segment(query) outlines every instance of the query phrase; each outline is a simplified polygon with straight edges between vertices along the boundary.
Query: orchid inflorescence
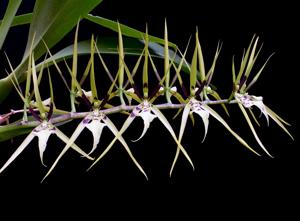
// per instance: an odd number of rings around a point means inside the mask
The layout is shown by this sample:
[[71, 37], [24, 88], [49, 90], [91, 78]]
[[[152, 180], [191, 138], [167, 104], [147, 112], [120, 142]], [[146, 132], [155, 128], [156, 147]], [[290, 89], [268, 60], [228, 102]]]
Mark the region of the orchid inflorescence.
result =
[[[144, 121], [144, 127], [139, 137], [131, 141], [136, 142], [143, 138], [150, 126], [152, 121], [158, 119], [167, 130], [173, 139], [177, 148], [170, 172], [171, 175], [181, 152], [194, 169], [193, 163], [188, 153], [181, 143], [189, 116], [194, 121], [194, 116], [198, 115], [202, 119], [204, 127], [204, 134], [202, 142], [204, 142], [209, 126], [209, 118], [212, 117], [222, 124], [240, 143], [256, 155], [261, 155], [233, 130], [228, 124], [214, 109], [211, 105], [222, 105], [225, 113], [229, 116], [226, 105], [237, 104], [241, 110], [257, 142], [266, 154], [272, 157], [259, 138], [248, 114], [258, 123], [252, 110], [254, 106], [259, 109], [269, 123], [269, 117], [276, 122], [289, 136], [293, 138], [284, 125], [290, 125], [263, 103], [263, 98], [249, 94], [249, 89], [255, 84], [262, 72], [269, 58], [256, 74], [252, 74], [252, 70], [261, 49], [257, 50], [259, 38], [254, 36], [243, 55], [238, 72], [233, 58], [232, 67], [233, 91], [228, 99], [221, 99], [215, 88], [211, 83], [214, 74], [215, 68], [222, 47], [219, 43], [210, 69], [206, 69], [197, 30], [195, 38], [195, 46], [190, 64], [186, 59], [189, 43], [183, 54], [177, 47], [174, 52], [169, 45], [167, 28], [165, 24], [164, 46], [149, 41], [147, 28], [142, 40], [144, 45], [132, 70], [126, 65], [122, 33], [120, 26], [118, 28], [118, 52], [119, 58], [117, 72], [114, 76], [108, 68], [102, 56], [96, 40], [92, 37], [90, 43], [90, 58], [80, 81], [77, 68], [78, 64], [78, 47], [77, 43], [79, 26], [77, 26], [73, 48], [72, 68], [65, 62], [71, 82], [70, 86], [55, 60], [51, 60], [52, 55], [49, 49], [45, 61], [52, 61], [63, 80], [70, 94], [70, 110], [60, 110], [55, 104], [52, 77], [46, 62], [36, 66], [34, 56], [34, 50], [31, 50], [28, 63], [25, 93], [23, 94], [17, 77], [12, 79], [12, 83], [24, 103], [24, 109], [0, 115], [0, 135], [9, 131], [18, 131], [18, 133], [10, 133], [10, 136], [0, 136], [1, 140], [9, 139], [15, 136], [30, 132], [25, 139], [2, 167], [0, 173], [9, 166], [34, 138], [38, 136], [38, 143], [41, 160], [43, 165], [43, 155], [50, 135], [54, 134], [66, 144], [44, 178], [50, 174], [66, 152], [71, 148], [86, 158], [93, 161], [91, 168], [104, 157], [113, 146], [116, 141], [120, 142], [138, 169], [147, 177], [145, 172], [132, 153], [123, 135], [135, 119], [139, 117]], [[106, 94], [100, 98], [96, 82], [95, 55], [97, 55], [104, 70], [112, 82]], [[93, 134], [93, 144], [91, 150], [88, 154], [74, 143], [86, 127]], [[115, 137], [104, 150], [99, 157], [95, 158], [90, 156], [99, 145], [102, 132], [107, 127]], [[178, 109], [177, 117], [182, 111], [180, 128], [177, 134], [161, 110], [165, 109]], [[70, 138], [57, 128], [73, 119], [82, 119]], [[41, 82], [45, 69], [48, 69], [49, 98], [43, 101], [40, 94]], [[127, 118], [119, 130], [110, 119], [108, 114], [119, 113], [127, 115]], [[23, 114], [22, 119], [15, 122], [4, 125], [8, 118], [21, 113]], [[163, 58], [164, 64], [163, 74], [157, 69], [154, 60]], [[157, 77], [157, 84], [152, 92], [149, 87], [149, 78]], [[88, 108], [87, 112], [78, 112], [76, 104], [85, 103]], [[189, 91], [182, 77], [183, 72], [189, 73]], [[140, 92], [136, 78], [141, 73], [142, 85], [142, 89]], [[90, 89], [84, 89], [84, 81], [90, 77]], [[157, 103], [157, 98], [165, 95], [166, 103]], [[115, 105], [111, 101], [119, 99], [120, 105]], [[249, 82], [251, 74], [255, 76]], [[150, 70], [155, 74], [149, 75]], [[142, 62], [142, 69], [140, 73], [140, 68]]]

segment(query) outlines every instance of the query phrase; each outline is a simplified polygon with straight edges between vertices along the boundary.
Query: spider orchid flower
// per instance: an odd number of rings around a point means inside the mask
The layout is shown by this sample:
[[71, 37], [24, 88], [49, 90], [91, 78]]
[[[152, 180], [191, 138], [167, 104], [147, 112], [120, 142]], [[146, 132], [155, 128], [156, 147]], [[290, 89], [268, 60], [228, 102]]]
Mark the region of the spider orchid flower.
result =
[[290, 134], [284, 125], [284, 124], [288, 125], [290, 125], [277, 115], [269, 108], [263, 103], [263, 99], [264, 98], [251, 95], [248, 95], [246, 92], [245, 94], [235, 93], [235, 97], [238, 102], [239, 107], [241, 110], [253, 134], [257, 142], [266, 153], [271, 157], [273, 157], [266, 149], [259, 138], [253, 126], [245, 108], [247, 108], [250, 112], [256, 122], [258, 123], [258, 122], [255, 117], [251, 110], [251, 106], [255, 106], [260, 109], [261, 113], [264, 115], [267, 120], [268, 125], [269, 123], [269, 117], [271, 117], [288, 135], [293, 139], [292, 135]]
[[92, 149], [88, 155], [89, 155], [94, 152], [94, 151], [97, 147], [100, 141], [101, 135], [104, 128], [104, 127], [108, 127], [111, 132], [115, 135], [124, 147], [127, 152], [134, 163], [143, 174], [147, 178], [146, 174], [142, 168], [133, 155], [129, 147], [126, 142], [122, 136], [119, 136], [119, 132], [118, 130], [111, 120], [101, 111], [97, 108], [96, 108], [86, 116], [80, 123], [75, 130], [70, 138], [69, 142], [66, 145], [49, 170], [44, 179], [50, 174], [66, 151], [67, 151], [79, 136], [84, 129], [85, 128], [86, 128], [91, 131], [91, 132], [93, 136], [93, 145]]
[[140, 117], [143, 119], [144, 123], [144, 127], [142, 133], [138, 139], [133, 141], [137, 141], [141, 139], [145, 134], [149, 128], [150, 127], [150, 123], [157, 117], [160, 121], [165, 127], [169, 132], [176, 143], [179, 149], [184, 155], [194, 170], [194, 166], [191, 159], [190, 158], [184, 147], [180, 144], [172, 127], [166, 118], [157, 107], [150, 102], [146, 99], [144, 99], [140, 104], [135, 107], [128, 118], [127, 118], [119, 132], [114, 139], [108, 146], [100, 156], [94, 162], [91, 166], [90, 168], [91, 168], [108, 152], [116, 141], [118, 139], [120, 139], [121, 135], [124, 133], [134, 120], [136, 117]]
[[[45, 165], [43, 161], [43, 155], [46, 149], [48, 140], [51, 135], [54, 134], [65, 143], [69, 143], [69, 138], [65, 135], [59, 129], [49, 122], [45, 120], [38, 125], [38, 126], [33, 129], [12, 155], [2, 167], [0, 170], [0, 173], [4, 171], [22, 152], [30, 143], [35, 137], [38, 137], [38, 143], [40, 159], [41, 159], [41, 163], [45, 166]], [[71, 147], [83, 156], [91, 160], [93, 160], [93, 159], [74, 143], [72, 143]]]
[[133, 141], [137, 141], [141, 139], [146, 133], [150, 126], [150, 123], [157, 117], [154, 113], [153, 115], [152, 106], [152, 104], [147, 100], [145, 100], [140, 104], [133, 110], [131, 114], [132, 120], [136, 117], [140, 117], [142, 118], [144, 123], [144, 127], [142, 133], [138, 139], [137, 139]]
[[207, 134], [209, 122], [209, 112], [205, 109], [203, 107], [202, 103], [194, 98], [191, 98], [186, 106], [188, 107], [185, 109], [186, 113], [188, 109], [190, 113], [194, 113], [198, 114], [201, 118], [204, 124], [204, 131], [205, 129], [204, 136], [202, 142], [205, 140]]
[[242, 104], [245, 108], [250, 108], [253, 106], [255, 106], [260, 109], [261, 113], [265, 116], [266, 119], [268, 124], [269, 124], [269, 118], [267, 110], [263, 102], [263, 97], [260, 96], [248, 95], [248, 93], [245, 94], [235, 93], [235, 97], [238, 102]]

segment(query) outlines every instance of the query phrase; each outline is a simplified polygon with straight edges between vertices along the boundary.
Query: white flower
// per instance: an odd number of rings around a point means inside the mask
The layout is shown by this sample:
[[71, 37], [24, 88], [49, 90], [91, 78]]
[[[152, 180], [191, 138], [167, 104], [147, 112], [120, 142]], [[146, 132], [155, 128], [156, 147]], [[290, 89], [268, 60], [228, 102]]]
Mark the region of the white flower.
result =
[[106, 116], [101, 112], [97, 109], [92, 112], [92, 113], [85, 117], [83, 121], [80, 123], [82, 124], [80, 128], [82, 128], [81, 129], [80, 133], [84, 128], [85, 127], [91, 131], [93, 135], [93, 145], [92, 149], [89, 154], [93, 153], [97, 146], [100, 141], [101, 136], [103, 129], [106, 125], [103, 121], [103, 120]]
[[146, 100], [145, 100], [140, 104], [133, 110], [132, 114], [134, 117], [137, 116], [141, 117], [143, 119], [144, 125], [143, 131], [139, 138], [133, 141], [137, 141], [141, 139], [145, 134], [150, 126], [150, 123], [157, 117], [155, 114], [151, 113], [152, 109], [151, 108], [151, 104]]
[[97, 163], [108, 151], [112, 146], [113, 143], [117, 140], [119, 140], [131, 158], [135, 164], [143, 174], [147, 177], [145, 173], [142, 168], [134, 157], [126, 142], [116, 127], [113, 123], [103, 112], [98, 109], [95, 109], [87, 115], [80, 123], [75, 130], [61, 153], [53, 164], [44, 178], [45, 179], [51, 172], [55, 167], [62, 156], [72, 145], [84, 129], [85, 128], [89, 129], [92, 133], [93, 137], [93, 147], [88, 156], [96, 149], [101, 137], [102, 132], [104, 127], [107, 126], [110, 131], [115, 135], [115, 139], [111, 143], [107, 149], [103, 151], [99, 158], [95, 161], [89, 169]]
[[50, 136], [50, 135], [55, 133], [55, 127], [51, 124], [46, 121], [43, 121], [40, 125], [35, 128], [32, 133], [32, 140], [35, 136], [38, 137], [39, 154], [40, 154], [41, 163], [45, 166], [44, 162], [43, 161], [43, 154], [46, 148], [48, 140]]
[[205, 134], [204, 132], [204, 137], [202, 142], [204, 141], [208, 130], [209, 120], [209, 112], [203, 108], [201, 102], [195, 99], [196, 98], [192, 98], [188, 101], [190, 102], [186, 105], [189, 105], [191, 114], [192, 113], [195, 113], [199, 115], [202, 119], [204, 124]]
[[242, 104], [245, 108], [250, 108], [253, 106], [255, 106], [260, 109], [261, 113], [265, 116], [266, 119], [268, 124], [269, 124], [269, 120], [268, 113], [265, 106], [263, 102], [263, 97], [259, 96], [250, 95], [246, 94], [248, 93], [244, 94], [235, 93], [235, 97], [238, 102]]
[[[13, 162], [30, 143], [35, 137], [39, 137], [38, 138], [39, 153], [42, 164], [45, 166], [43, 162], [43, 155], [46, 149], [48, 140], [51, 134], [56, 134], [62, 141], [66, 143], [70, 141], [69, 140], [67, 136], [65, 135], [57, 128], [54, 125], [47, 121], [42, 121], [42, 123], [37, 126], [31, 132], [20, 145], [17, 149], [2, 167], [0, 170], [0, 173], [8, 166]], [[76, 151], [82, 155], [90, 159], [93, 159], [90, 157], [76, 145], [77, 144], [72, 143], [71, 147]]]

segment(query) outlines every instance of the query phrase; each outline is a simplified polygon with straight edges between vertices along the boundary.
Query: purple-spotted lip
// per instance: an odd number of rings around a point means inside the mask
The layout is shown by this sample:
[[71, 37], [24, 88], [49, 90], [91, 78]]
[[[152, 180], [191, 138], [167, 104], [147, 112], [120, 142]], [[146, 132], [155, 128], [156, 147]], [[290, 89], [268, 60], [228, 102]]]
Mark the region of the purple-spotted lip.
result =
[[88, 124], [92, 122], [93, 121], [100, 121], [100, 122], [106, 119], [107, 117], [106, 115], [101, 112], [97, 112], [97, 113], [90, 114], [90, 115], [83, 119], [83, 124]]
[[197, 111], [204, 110], [203, 106], [202, 108], [202, 103], [199, 101], [195, 99], [191, 99], [189, 102], [190, 108], [191, 106], [192, 111], [196, 111], [195, 110]]
[[93, 120], [90, 118], [87, 118], [83, 119], [83, 124], [88, 124]]

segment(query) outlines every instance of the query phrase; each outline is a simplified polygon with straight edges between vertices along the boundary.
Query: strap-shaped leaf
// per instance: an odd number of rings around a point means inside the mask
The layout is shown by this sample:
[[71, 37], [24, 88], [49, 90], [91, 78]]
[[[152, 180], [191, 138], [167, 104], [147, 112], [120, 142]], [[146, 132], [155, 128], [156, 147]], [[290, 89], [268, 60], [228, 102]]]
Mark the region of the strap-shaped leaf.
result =
[[[119, 22], [118, 24], [118, 46], [119, 62], [119, 76], [118, 81], [120, 90], [121, 89], [123, 89], [124, 77], [124, 62], [123, 64], [124, 56], [124, 51], [123, 40], [121, 28]], [[120, 96], [122, 96], [121, 93]]]
[[[99, 16], [95, 16], [91, 14], [89, 14], [84, 17], [88, 20], [98, 24], [106, 28], [113, 30], [113, 31], [118, 32], [118, 22], [113, 21]], [[135, 29], [122, 24], [120, 24], [120, 28], [123, 35], [129, 37], [133, 38], [142, 39], [145, 37], [145, 33], [142, 32]], [[158, 43], [163, 44], [164, 44], [164, 40], [160, 38], [152, 36], [149, 35], [149, 41]], [[174, 48], [174, 50], [177, 46], [174, 44], [170, 42], [170, 46]]]
[[[50, 0], [52, 1], [37, 0], [34, 7], [32, 20], [30, 26], [27, 46], [24, 55], [24, 59], [29, 55], [31, 42], [33, 41], [33, 48], [35, 51], [36, 59], [46, 52], [45, 48], [41, 40], [43, 39], [50, 48], [63, 38], [72, 28], [76, 26], [79, 18], [84, 16], [91, 11], [94, 7], [98, 5], [102, 0], [91, 0], [87, 1], [75, 0]], [[35, 38], [32, 37], [35, 35]]]
[[[24, 14], [18, 15], [13, 16], [13, 19], [10, 25], [10, 27], [14, 27], [16, 26], [30, 24], [30, 23], [32, 19], [32, 13], [28, 13]], [[0, 20], [0, 25], [2, 24], [3, 20]]]
[[[11, 27], [13, 20], [14, 17], [22, 1], [23, 0], [9, 0], [8, 3], [3, 19], [0, 25], [0, 51], [2, 47], [5, 40], [10, 27]], [[3, 5], [3, 2], [2, 3]]]
[[[87, 1], [77, 0], [50, 0], [52, 1], [36, 0], [30, 26], [28, 39], [24, 55], [22, 61], [16, 69], [16, 75], [20, 82], [26, 80], [26, 74], [24, 74], [27, 62], [31, 52], [34, 48], [36, 59], [40, 58], [48, 49], [44, 46], [43, 39], [50, 49], [52, 47], [58, 42], [75, 26], [79, 18], [84, 16], [103, 0], [91, 0]], [[11, 76], [0, 80], [0, 102], [6, 98], [11, 88], [11, 81], [9, 80]]]

